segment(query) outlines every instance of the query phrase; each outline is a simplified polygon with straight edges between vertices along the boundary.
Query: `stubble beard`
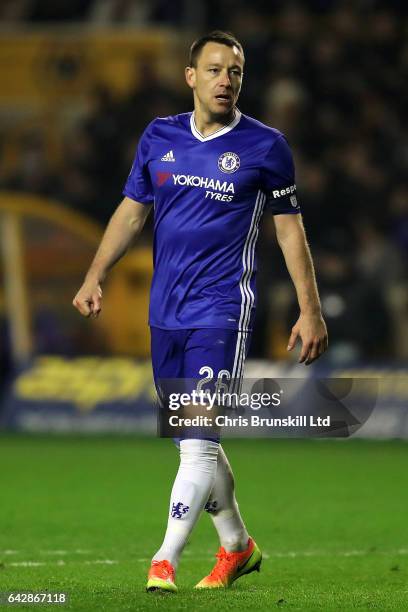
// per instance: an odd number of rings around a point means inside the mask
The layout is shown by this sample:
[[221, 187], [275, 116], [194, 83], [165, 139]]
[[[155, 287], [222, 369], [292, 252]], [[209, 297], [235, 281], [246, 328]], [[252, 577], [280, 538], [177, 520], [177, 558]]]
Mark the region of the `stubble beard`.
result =
[[233, 120], [235, 113], [235, 101], [231, 106], [223, 111], [211, 110], [209, 107], [209, 114], [214, 122], [224, 123], [228, 124]]
[[234, 119], [235, 113], [235, 109], [237, 100], [234, 96], [234, 101], [232, 105], [228, 108], [223, 111], [219, 111], [211, 108], [210, 103], [207, 104], [204, 102], [197, 96], [197, 100], [199, 105], [203, 111], [207, 113], [209, 118], [211, 122], [224, 124], [227, 125]]

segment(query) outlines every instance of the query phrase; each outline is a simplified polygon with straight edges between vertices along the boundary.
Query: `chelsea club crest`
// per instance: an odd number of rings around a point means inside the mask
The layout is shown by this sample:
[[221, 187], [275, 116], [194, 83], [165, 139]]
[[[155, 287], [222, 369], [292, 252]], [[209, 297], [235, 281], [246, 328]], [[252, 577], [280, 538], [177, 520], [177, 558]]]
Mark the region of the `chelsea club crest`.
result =
[[227, 173], [231, 173], [235, 172], [239, 169], [240, 165], [240, 159], [236, 153], [230, 152], [226, 152], [221, 155], [218, 160], [218, 167], [222, 172]]

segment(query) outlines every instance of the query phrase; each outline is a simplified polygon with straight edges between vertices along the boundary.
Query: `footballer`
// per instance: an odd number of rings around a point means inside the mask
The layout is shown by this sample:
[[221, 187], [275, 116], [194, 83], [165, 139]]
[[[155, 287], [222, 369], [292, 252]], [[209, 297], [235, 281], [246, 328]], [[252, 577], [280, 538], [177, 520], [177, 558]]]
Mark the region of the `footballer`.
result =
[[[150, 211], [154, 213], [154, 272], [151, 289], [149, 315], [153, 376], [159, 392], [161, 379], [193, 380], [226, 377], [235, 384], [242, 376], [254, 320], [255, 306], [256, 245], [260, 220], [265, 210], [273, 214], [278, 242], [296, 290], [300, 313], [290, 335], [288, 350], [292, 350], [298, 337], [302, 344], [299, 361], [309, 365], [327, 349], [327, 331], [322, 315], [312, 260], [306, 239], [296, 193], [294, 166], [291, 152], [283, 133], [239, 112], [237, 103], [243, 81], [244, 51], [238, 40], [230, 33], [215, 31], [192, 43], [185, 79], [193, 94], [194, 112], [154, 119], [146, 128], [138, 144], [136, 156], [124, 189], [124, 198], [112, 216], [94, 259], [73, 304], [85, 316], [97, 316], [101, 309], [102, 294], [101, 287], [108, 271], [123, 255], [141, 231]], [[236, 500], [232, 470], [218, 436], [207, 437], [196, 432], [179, 439], [180, 464], [171, 493], [167, 526], [161, 546], [153, 555], [146, 586], [148, 591], [177, 592], [176, 576], [179, 560], [188, 538], [204, 509], [208, 511], [218, 535], [220, 546], [214, 568], [197, 583], [196, 589], [228, 588], [238, 578], [260, 568], [262, 557], [261, 550], [249, 533]]]

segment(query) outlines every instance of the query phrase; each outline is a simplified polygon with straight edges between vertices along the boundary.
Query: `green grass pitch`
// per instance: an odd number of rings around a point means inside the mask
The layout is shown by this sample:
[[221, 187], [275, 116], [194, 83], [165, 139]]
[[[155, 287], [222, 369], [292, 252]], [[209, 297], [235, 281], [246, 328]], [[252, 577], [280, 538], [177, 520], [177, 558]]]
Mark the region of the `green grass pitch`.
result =
[[266, 555], [261, 571], [239, 579], [228, 592], [195, 592], [192, 587], [211, 569], [218, 543], [209, 517], [204, 513], [185, 550], [177, 575], [178, 595], [145, 594], [144, 587], [150, 557], [159, 546], [165, 527], [169, 493], [178, 462], [177, 451], [170, 440], [123, 438], [16, 437], [0, 436], [1, 479], [0, 510], [0, 591], [68, 592], [71, 602], [65, 606], [19, 606], [13, 609], [55, 609], [84, 611], [161, 610], [269, 610], [277, 608], [291, 610], [408, 610], [408, 445], [402, 442], [342, 441], [229, 440], [224, 445], [235, 472], [240, 508], [250, 531]]

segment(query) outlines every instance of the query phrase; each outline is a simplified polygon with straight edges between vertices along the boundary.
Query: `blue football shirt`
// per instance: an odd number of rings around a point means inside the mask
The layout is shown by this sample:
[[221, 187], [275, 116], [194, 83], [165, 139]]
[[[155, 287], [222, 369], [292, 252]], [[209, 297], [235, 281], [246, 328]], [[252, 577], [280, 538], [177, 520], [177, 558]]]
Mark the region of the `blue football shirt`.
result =
[[269, 127], [235, 109], [234, 121], [205, 138], [196, 128], [193, 112], [157, 119], [150, 123], [139, 141], [136, 157], [124, 189], [124, 195], [143, 204], [154, 204], [154, 273], [151, 290], [149, 325], [164, 329], [225, 328], [247, 332], [251, 330], [256, 302], [256, 245], [260, 220], [265, 208], [269, 208], [273, 214], [295, 214], [301, 212], [297, 202], [293, 158], [285, 137], [277, 130]]

